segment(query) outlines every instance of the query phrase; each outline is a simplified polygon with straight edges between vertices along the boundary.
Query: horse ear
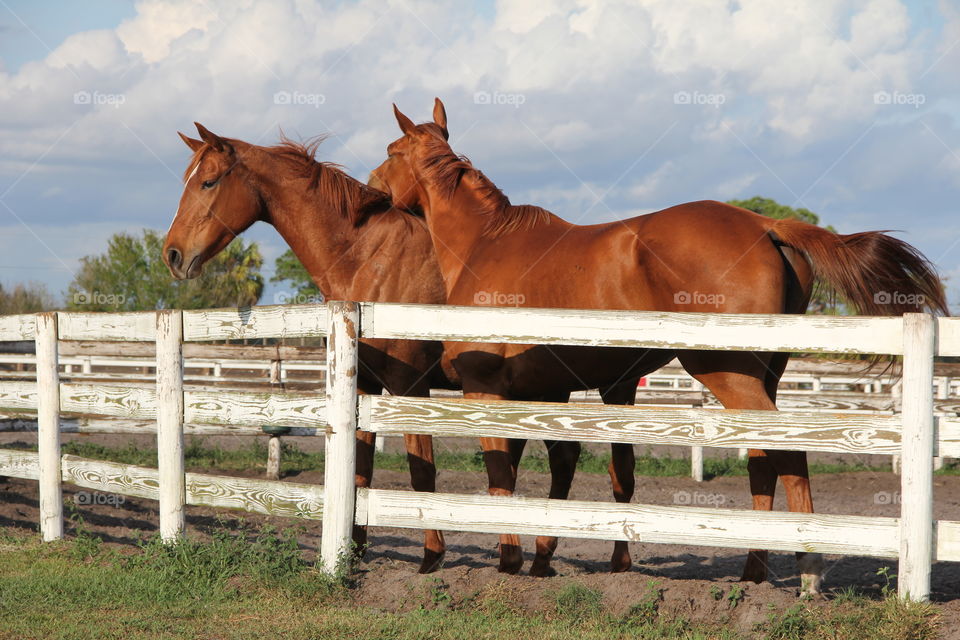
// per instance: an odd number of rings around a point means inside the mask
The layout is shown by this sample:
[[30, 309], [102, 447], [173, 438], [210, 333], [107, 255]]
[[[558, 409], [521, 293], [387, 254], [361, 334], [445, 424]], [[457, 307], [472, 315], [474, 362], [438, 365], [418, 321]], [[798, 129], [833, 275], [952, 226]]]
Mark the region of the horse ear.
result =
[[439, 98], [435, 98], [435, 103], [433, 113], [434, 122], [441, 128], [445, 139], [449, 139], [449, 136], [447, 126], [447, 119], [444, 106], [442, 102]]
[[195, 152], [199, 150], [203, 146], [204, 142], [202, 140], [190, 138], [181, 132], [178, 131], [178, 135], [191, 150]]
[[202, 124], [195, 122], [195, 125], [200, 135], [202, 141], [206, 143], [216, 150], [219, 151], [223, 151], [226, 145], [222, 139], [205, 128]]
[[412, 134], [416, 128], [415, 124], [397, 108], [396, 104], [393, 104], [393, 109], [401, 131], [405, 134]]

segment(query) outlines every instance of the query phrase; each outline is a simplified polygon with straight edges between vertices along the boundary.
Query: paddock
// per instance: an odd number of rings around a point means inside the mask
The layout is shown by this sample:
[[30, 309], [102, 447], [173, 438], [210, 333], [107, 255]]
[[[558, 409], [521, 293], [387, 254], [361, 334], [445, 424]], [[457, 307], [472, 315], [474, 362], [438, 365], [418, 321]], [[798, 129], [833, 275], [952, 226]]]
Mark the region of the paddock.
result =
[[[914, 314], [898, 318], [774, 316], [437, 307], [372, 303], [330, 303], [326, 306], [255, 307], [251, 309], [117, 314], [52, 313], [0, 319], [0, 339], [36, 341], [37, 383], [0, 381], [0, 408], [38, 410], [39, 453], [6, 450], [0, 453], [0, 475], [39, 480], [41, 533], [49, 541], [63, 535], [62, 481], [93, 490], [160, 500], [160, 532], [173, 541], [184, 531], [184, 504], [216, 506], [323, 521], [321, 564], [330, 571], [347, 548], [353, 523], [414, 529], [431, 528], [483, 533], [536, 533], [578, 538], [829, 553], [899, 559], [900, 594], [923, 599], [929, 594], [931, 562], [960, 560], [960, 522], [933, 519], [932, 475], [935, 456], [955, 457], [960, 446], [960, 420], [934, 414], [933, 356], [960, 355], [960, 326], [950, 319]], [[413, 432], [447, 436], [498, 436], [701, 447], [798, 449], [902, 456], [900, 517], [786, 514], [727, 509], [480, 496], [353, 488], [354, 431], [357, 427], [383, 434]], [[604, 407], [590, 404], [496, 403], [457, 400], [356, 396], [356, 344], [359, 337], [437, 339], [552, 344], [886, 354], [904, 356], [902, 412], [897, 415], [730, 411], [680, 407]], [[300, 393], [184, 390], [184, 343], [243, 338], [322, 337], [328, 338], [328, 396]], [[182, 455], [184, 424], [199, 425], [207, 433], [259, 433], [264, 426], [291, 426], [298, 435], [327, 434], [327, 464], [323, 486], [184, 473]], [[60, 411], [143, 420], [145, 431], [155, 424], [159, 454], [157, 470], [59, 455]], [[109, 383], [61, 383], [57, 363], [60, 343], [87, 340], [156, 343], [156, 388]]]

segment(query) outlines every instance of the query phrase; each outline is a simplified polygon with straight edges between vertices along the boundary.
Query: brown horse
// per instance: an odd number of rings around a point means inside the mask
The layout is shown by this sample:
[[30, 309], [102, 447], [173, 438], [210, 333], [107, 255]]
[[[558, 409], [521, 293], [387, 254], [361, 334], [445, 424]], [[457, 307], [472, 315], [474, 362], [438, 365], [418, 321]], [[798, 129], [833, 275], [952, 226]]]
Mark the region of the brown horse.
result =
[[[437, 304], [445, 302], [445, 294], [432, 243], [422, 217], [391, 207], [388, 196], [353, 179], [335, 166], [313, 160], [317, 144], [303, 146], [286, 140], [276, 147], [263, 147], [217, 136], [198, 124], [201, 140], [180, 136], [194, 153], [184, 174], [185, 184], [178, 210], [166, 238], [163, 257], [172, 275], [178, 279], [198, 277], [205, 263], [226, 247], [230, 241], [260, 219], [274, 225], [327, 297], [351, 300]], [[378, 395], [384, 388], [394, 395], [428, 397], [430, 388], [455, 388], [438, 368], [441, 346], [438, 342], [402, 340], [362, 340], [360, 347], [359, 392]], [[413, 489], [434, 492], [436, 475], [431, 436], [405, 436]], [[580, 448], [578, 443], [549, 443], [548, 452], [552, 477], [550, 497], [565, 498], [569, 492]], [[360, 431], [358, 436], [356, 486], [370, 487], [373, 472], [374, 434]], [[445, 548], [441, 531], [427, 531], [421, 572], [433, 571], [440, 564]], [[366, 529], [357, 526], [353, 538], [362, 547], [366, 542]], [[525, 442], [511, 441], [512, 454], [518, 461]], [[553, 396], [549, 399], [565, 400], [566, 396]]]
[[[197, 123], [201, 141], [179, 134], [193, 153], [185, 173], [185, 184], [179, 207], [166, 238], [163, 257], [173, 277], [182, 279], [199, 276], [204, 265], [258, 219], [274, 225], [327, 297], [359, 301], [382, 301], [432, 304], [444, 302], [445, 296], [431, 242], [422, 219], [392, 207], [386, 195], [353, 179], [333, 165], [314, 161], [316, 143], [307, 147], [286, 141], [275, 147], [263, 147], [217, 136]], [[451, 387], [437, 366], [441, 351], [440, 343], [403, 340], [362, 340], [360, 347], [359, 392], [378, 395], [385, 388], [392, 394], [427, 397], [431, 388]], [[408, 434], [405, 438], [413, 489], [434, 492], [436, 473], [431, 436]], [[358, 431], [356, 486], [369, 487], [372, 482], [375, 433]], [[441, 531], [426, 531], [421, 573], [436, 569], [446, 549]], [[366, 528], [356, 527], [353, 538], [362, 549], [366, 542]]]
[[[403, 136], [388, 146], [388, 159], [373, 172], [373, 183], [390, 193], [395, 206], [423, 209], [432, 236], [450, 304], [471, 305], [491, 292], [514, 296], [513, 301], [532, 307], [739, 313], [804, 314], [816, 277], [836, 290], [861, 313], [876, 315], [899, 314], [927, 309], [947, 314], [942, 286], [931, 264], [908, 244], [878, 231], [841, 235], [795, 220], [774, 220], [717, 201], [694, 202], [618, 222], [586, 226], [572, 225], [538, 206], [513, 206], [489, 179], [449, 148], [445, 109], [438, 98], [434, 107], [434, 122], [417, 125], [393, 107]], [[604, 388], [646, 375], [676, 356], [691, 375], [708, 387], [726, 408], [776, 410], [777, 386], [790, 354], [784, 353], [610, 349], [452, 342], [444, 345], [443, 366], [449, 378], [460, 379], [467, 398], [517, 399], [594, 387]], [[748, 464], [754, 509], [771, 510], [777, 476], [784, 482], [790, 511], [814, 512], [805, 452], [751, 450]], [[516, 475], [504, 440], [487, 439], [491, 494], [511, 495]], [[633, 488], [633, 453], [630, 447], [614, 448], [614, 481], [618, 500], [628, 501]], [[820, 554], [797, 554], [803, 591], [818, 591], [823, 567]], [[742, 578], [759, 582], [767, 577], [766, 551], [751, 551]], [[516, 536], [502, 536], [502, 565], [518, 566], [522, 561]], [[618, 561], [629, 567], [629, 554]], [[626, 394], [614, 401], [629, 401]]]

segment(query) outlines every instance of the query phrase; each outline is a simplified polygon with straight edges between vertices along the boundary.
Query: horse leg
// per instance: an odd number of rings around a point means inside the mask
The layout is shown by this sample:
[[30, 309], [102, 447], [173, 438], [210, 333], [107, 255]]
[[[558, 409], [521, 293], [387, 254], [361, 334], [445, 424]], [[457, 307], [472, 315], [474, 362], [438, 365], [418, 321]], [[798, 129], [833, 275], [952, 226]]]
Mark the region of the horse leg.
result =
[[[355, 483], [356, 488], [367, 488], [371, 487], [374, 467], [375, 433], [357, 430], [356, 437]], [[368, 534], [366, 525], [353, 525], [352, 538], [354, 545], [354, 554], [357, 559], [361, 559], [366, 553]], [[374, 395], [380, 393], [381, 389], [374, 383], [358, 380], [358, 393]]]
[[[771, 483], [775, 486], [777, 474], [785, 486], [788, 509], [794, 512], [814, 513], [806, 452], [796, 452], [772, 451], [767, 454], [770, 469], [765, 468], [759, 471], [757, 475], [764, 475], [771, 478]], [[797, 552], [796, 557], [801, 578], [801, 593], [814, 595], [820, 592], [824, 567], [823, 555], [819, 553]], [[788, 353], [776, 353], [771, 355], [765, 382], [765, 388], [768, 396], [775, 404], [780, 379], [785, 371], [789, 357]], [[771, 505], [766, 510], [772, 510], [772, 501], [773, 491], [771, 490]]]
[[[405, 434], [404, 439], [410, 471], [412, 488], [416, 491], [434, 493], [436, 485], [436, 470], [432, 440], [432, 436], [426, 435], [415, 435]], [[445, 554], [445, 544], [443, 533], [438, 530], [425, 530], [424, 553], [422, 562], [418, 572], [422, 574], [432, 572], [439, 568]]]
[[[813, 506], [806, 452], [800, 451], [778, 451], [768, 450], [767, 456], [783, 483], [786, 494], [788, 508], [790, 512], [813, 513]], [[801, 580], [801, 593], [812, 595], [820, 593], [824, 566], [822, 553], [797, 552], [796, 556]]]
[[[411, 485], [414, 491], [434, 493], [436, 489], [436, 470], [432, 436], [404, 434], [404, 441], [410, 473]], [[424, 530], [424, 550], [422, 562], [418, 570], [421, 574], [430, 573], [438, 569], [445, 555], [445, 544], [443, 533], [438, 530]], [[412, 382], [403, 377], [397, 383], [391, 376], [390, 392], [399, 395], [418, 397], [430, 397], [429, 383], [422, 375]]]
[[[722, 352], [685, 352], [679, 359], [688, 371], [711, 390], [726, 409], [739, 409], [775, 410], [776, 388], [786, 364], [789, 354], [732, 353]], [[813, 504], [805, 453], [767, 450], [761, 455], [752, 450], [749, 466], [754, 508], [768, 510], [772, 509], [775, 479], [778, 474], [783, 481], [787, 494], [788, 509], [793, 512], [813, 513]], [[805, 593], [817, 593], [820, 587], [822, 568], [822, 555], [809, 554], [797, 554], [802, 586]], [[751, 551], [743, 575], [748, 580], [763, 581], [767, 572], [765, 551]]]
[[[772, 511], [777, 482], [777, 472], [764, 450], [751, 449], [748, 454], [748, 472], [754, 510]], [[769, 554], [767, 550], [749, 550], [741, 578], [742, 581], [751, 581], [758, 584], [767, 579]], [[779, 381], [788, 362], [788, 354], [776, 353], [770, 356], [764, 381], [764, 389], [769, 399], [775, 405]]]
[[[748, 469], [750, 488], [752, 496], [753, 509], [769, 511], [773, 509], [774, 497], [778, 475], [763, 450], [749, 449]], [[766, 580], [768, 572], [768, 550], [749, 550], [740, 581], [749, 581], [759, 584]]]
[[[519, 453], [522, 449], [521, 440], [512, 440], [504, 438], [480, 437], [488, 479], [488, 493], [492, 496], [512, 496], [515, 488], [517, 472], [516, 464], [519, 460]], [[498, 570], [503, 573], [515, 574], [519, 572], [523, 563], [519, 536], [515, 534], [500, 534], [500, 561]], [[465, 399], [484, 400], [504, 400], [505, 396], [498, 394], [479, 392], [464, 393]]]
[[[611, 480], [614, 499], [619, 503], [629, 503], [634, 495], [635, 485], [635, 453], [632, 444], [611, 443], [611, 460], [608, 470]], [[638, 379], [632, 378], [599, 390], [604, 404], [633, 405], [636, 398]], [[615, 573], [628, 571], [633, 566], [627, 541], [615, 541], [611, 561], [611, 572]]]
[[[548, 440], [543, 442], [547, 448], [551, 477], [551, 483], [548, 498], [563, 500], [568, 498], [577, 464], [581, 451], [581, 443], [574, 441], [554, 441]], [[535, 543], [535, 556], [529, 572], [531, 576], [540, 577], [551, 577], [557, 573], [550, 565], [559, 540], [556, 536], [537, 536]]]
[[[548, 440], [543, 442], [547, 448], [551, 477], [551, 483], [548, 498], [564, 500], [568, 497], [581, 451], [581, 446], [579, 442], [571, 441], [554, 441]], [[542, 577], [552, 576], [556, 573], [550, 565], [553, 556], [558, 544], [558, 538], [554, 536], [537, 536], [535, 544], [535, 556], [529, 572], [531, 576]], [[569, 392], [546, 395], [544, 401], [564, 403], [569, 401]]]

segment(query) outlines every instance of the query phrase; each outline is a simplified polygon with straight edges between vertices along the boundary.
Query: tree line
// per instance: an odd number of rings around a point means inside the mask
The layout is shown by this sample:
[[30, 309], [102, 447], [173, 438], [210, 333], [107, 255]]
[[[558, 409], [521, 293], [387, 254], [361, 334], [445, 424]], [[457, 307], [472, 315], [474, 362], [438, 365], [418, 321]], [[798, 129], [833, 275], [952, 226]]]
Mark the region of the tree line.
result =
[[[177, 281], [171, 277], [161, 257], [164, 236], [159, 232], [145, 228], [140, 235], [117, 233], [109, 239], [106, 251], [101, 254], [84, 257], [73, 280], [60, 301], [41, 283], [21, 283], [7, 288], [0, 283], [0, 315], [35, 312], [58, 309], [89, 311], [132, 311], [168, 308], [190, 309], [249, 306], [259, 303], [265, 287], [262, 270], [264, 261], [258, 244], [237, 238], [222, 252], [207, 263], [201, 276], [193, 280]], [[288, 249], [274, 261], [274, 274], [269, 281], [286, 287], [291, 294], [286, 300], [322, 299], [322, 294], [292, 251]], [[731, 200], [727, 203], [776, 219], [795, 218], [813, 224], [819, 224], [819, 216], [805, 208], [793, 208], [764, 197], [756, 196], [745, 200]], [[809, 308], [814, 313], [844, 313], [843, 303], [817, 290]]]

